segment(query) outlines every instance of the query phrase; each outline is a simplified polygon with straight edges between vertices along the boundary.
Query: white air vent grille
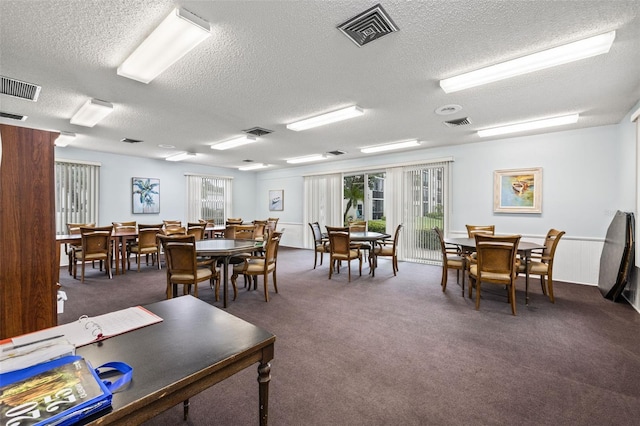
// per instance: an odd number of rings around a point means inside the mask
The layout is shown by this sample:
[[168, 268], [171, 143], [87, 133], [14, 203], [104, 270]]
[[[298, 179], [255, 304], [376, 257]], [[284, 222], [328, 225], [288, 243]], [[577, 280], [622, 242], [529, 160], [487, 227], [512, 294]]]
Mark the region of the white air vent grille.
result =
[[273, 131], [266, 129], [258, 127], [254, 127], [254, 128], [243, 130], [243, 132], [259, 137], [273, 132]]
[[33, 101], [36, 102], [40, 93], [41, 87], [34, 84], [21, 81], [3, 76], [1, 76], [1, 89], [0, 93], [6, 95], [22, 99]]
[[341, 31], [358, 46], [362, 46], [368, 43], [386, 35], [399, 30], [399, 29], [392, 20], [380, 4], [375, 6], [350, 19], [337, 27]]
[[451, 127], [455, 127], [464, 126], [468, 125], [472, 123], [470, 119], [468, 117], [464, 117], [464, 118], [446, 121], [443, 122], [446, 126]]
[[27, 116], [9, 113], [4, 112], [0, 112], [0, 117], [2, 118], [13, 119], [11, 120], [25, 121], [27, 118]]
[[346, 154], [345, 153], [347, 152], [339, 150], [335, 150], [334, 151], [330, 151], [327, 153], [335, 156], [340, 155]]
[[135, 143], [139, 143], [143, 142], [143, 140], [139, 140], [130, 138], [125, 138], [121, 139], [121, 142], [127, 143], [131, 143], [131, 144]]

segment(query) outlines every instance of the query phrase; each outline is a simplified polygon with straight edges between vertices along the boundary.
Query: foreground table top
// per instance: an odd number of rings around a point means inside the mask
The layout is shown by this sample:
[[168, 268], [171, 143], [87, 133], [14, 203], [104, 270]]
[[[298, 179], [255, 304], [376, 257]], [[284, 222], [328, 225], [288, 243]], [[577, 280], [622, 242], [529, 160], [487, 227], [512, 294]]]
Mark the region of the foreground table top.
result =
[[90, 424], [139, 424], [199, 393], [207, 388], [258, 362], [260, 398], [259, 408], [260, 424], [266, 424], [268, 411], [269, 360], [273, 359], [275, 335], [191, 296], [182, 296], [144, 306], [150, 311], [163, 318], [162, 322], [110, 338], [100, 342], [78, 348], [77, 353], [89, 360], [94, 367], [110, 361], [121, 361], [133, 366], [133, 377], [129, 386], [113, 394], [113, 410], [95, 420]]

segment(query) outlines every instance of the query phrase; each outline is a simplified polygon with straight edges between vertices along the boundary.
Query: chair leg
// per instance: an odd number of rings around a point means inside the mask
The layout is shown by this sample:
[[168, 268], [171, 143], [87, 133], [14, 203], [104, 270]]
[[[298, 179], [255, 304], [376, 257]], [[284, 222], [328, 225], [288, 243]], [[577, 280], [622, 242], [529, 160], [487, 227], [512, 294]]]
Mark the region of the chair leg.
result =
[[512, 315], [516, 316], [516, 309], [515, 290], [515, 286], [513, 282], [509, 287], [510, 287], [510, 298], [512, 313]]
[[314, 248], [314, 264], [313, 269], [316, 269], [317, 263], [318, 253]]
[[443, 261], [442, 275], [441, 282], [442, 291], [445, 292], [447, 284], [448, 278], [448, 270], [446, 266]]
[[84, 283], [85, 269], [85, 263], [84, 259], [83, 259], [81, 267], [81, 283]]
[[189, 399], [185, 399], [187, 400], [183, 401], [183, 420], [186, 421], [188, 417], [189, 412], [189, 408], [190, 404]]
[[333, 278], [332, 277], [333, 270], [334, 266], [334, 262], [331, 258], [330, 260], [329, 271], [329, 279]]
[[263, 278], [264, 284], [264, 288], [265, 302], [267, 302], [269, 301], [268, 288], [268, 273], [264, 275], [264, 280]]
[[[552, 303], [555, 303], [555, 300], [553, 290], [553, 284], [552, 277], [553, 276], [549, 275], [547, 280], [548, 294], [549, 298]], [[542, 275], [541, 278], [544, 278]]]
[[[479, 310], [480, 300], [480, 294], [481, 284], [479, 280], [474, 280], [476, 289], [476, 301], [475, 306], [476, 304], [476, 310]], [[470, 296], [471, 298], [471, 293]]]

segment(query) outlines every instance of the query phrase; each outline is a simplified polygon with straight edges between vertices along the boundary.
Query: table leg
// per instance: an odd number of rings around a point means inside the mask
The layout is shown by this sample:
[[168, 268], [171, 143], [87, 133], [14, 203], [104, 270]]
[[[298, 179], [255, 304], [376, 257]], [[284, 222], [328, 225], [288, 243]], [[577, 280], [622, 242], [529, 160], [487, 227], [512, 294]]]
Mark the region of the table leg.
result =
[[121, 237], [120, 250], [121, 248], [121, 264], [122, 274], [125, 274], [126, 268], [126, 247], [128, 238], [125, 237]]
[[530, 261], [530, 253], [527, 252], [525, 255], [525, 304], [528, 305], [529, 299], [528, 288], [529, 290], [529, 270], [528, 266]]
[[259, 419], [260, 425], [266, 426], [268, 423], [268, 407], [269, 387], [269, 383], [271, 378], [270, 373], [271, 368], [270, 363], [261, 363], [258, 367], [259, 396]]
[[224, 258], [223, 275], [223, 307], [227, 309], [227, 305], [228, 285], [227, 283], [228, 279], [228, 268], [229, 264], [230, 256], [225, 256]]

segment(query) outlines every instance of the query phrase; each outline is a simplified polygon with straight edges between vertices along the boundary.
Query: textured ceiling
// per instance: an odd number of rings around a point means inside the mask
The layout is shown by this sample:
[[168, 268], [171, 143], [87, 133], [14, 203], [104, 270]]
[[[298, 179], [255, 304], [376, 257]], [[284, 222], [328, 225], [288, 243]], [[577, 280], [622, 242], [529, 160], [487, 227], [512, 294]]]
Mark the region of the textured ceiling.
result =
[[[336, 150], [348, 152], [339, 159], [362, 157], [360, 147], [410, 139], [423, 140], [421, 148], [478, 142], [477, 129], [574, 112], [581, 113], [579, 122], [563, 129], [599, 126], [618, 123], [640, 98], [640, 1], [410, 1], [384, 0], [380, 2], [400, 30], [359, 48], [335, 27], [377, 3], [366, 1], [170, 1], [158, 0], [0, 1], [0, 74], [43, 86], [37, 103], [0, 95], [0, 111], [29, 116], [23, 123], [1, 118], [0, 123], [77, 133], [73, 147], [160, 159], [181, 150], [199, 154], [188, 162], [225, 167], [239, 167], [247, 159], [287, 168], [284, 159]], [[212, 23], [212, 36], [150, 83], [144, 84], [116, 75], [116, 68], [175, 6], [181, 6]], [[609, 54], [447, 95], [438, 86], [439, 79], [611, 30], [618, 32]], [[286, 130], [287, 123], [354, 104], [367, 110], [362, 117], [301, 132]], [[102, 99], [114, 104], [114, 112], [92, 129], [69, 124], [69, 119], [88, 98]], [[213, 151], [208, 146], [243, 134], [242, 130], [257, 126], [274, 131], [254, 144], [226, 151]], [[460, 104], [463, 110], [447, 117], [434, 114], [436, 108], [449, 104]], [[450, 128], [443, 121], [469, 116], [471, 125]], [[119, 142], [126, 137], [145, 141], [136, 145]], [[175, 149], [159, 148], [163, 144], [175, 145]]]

